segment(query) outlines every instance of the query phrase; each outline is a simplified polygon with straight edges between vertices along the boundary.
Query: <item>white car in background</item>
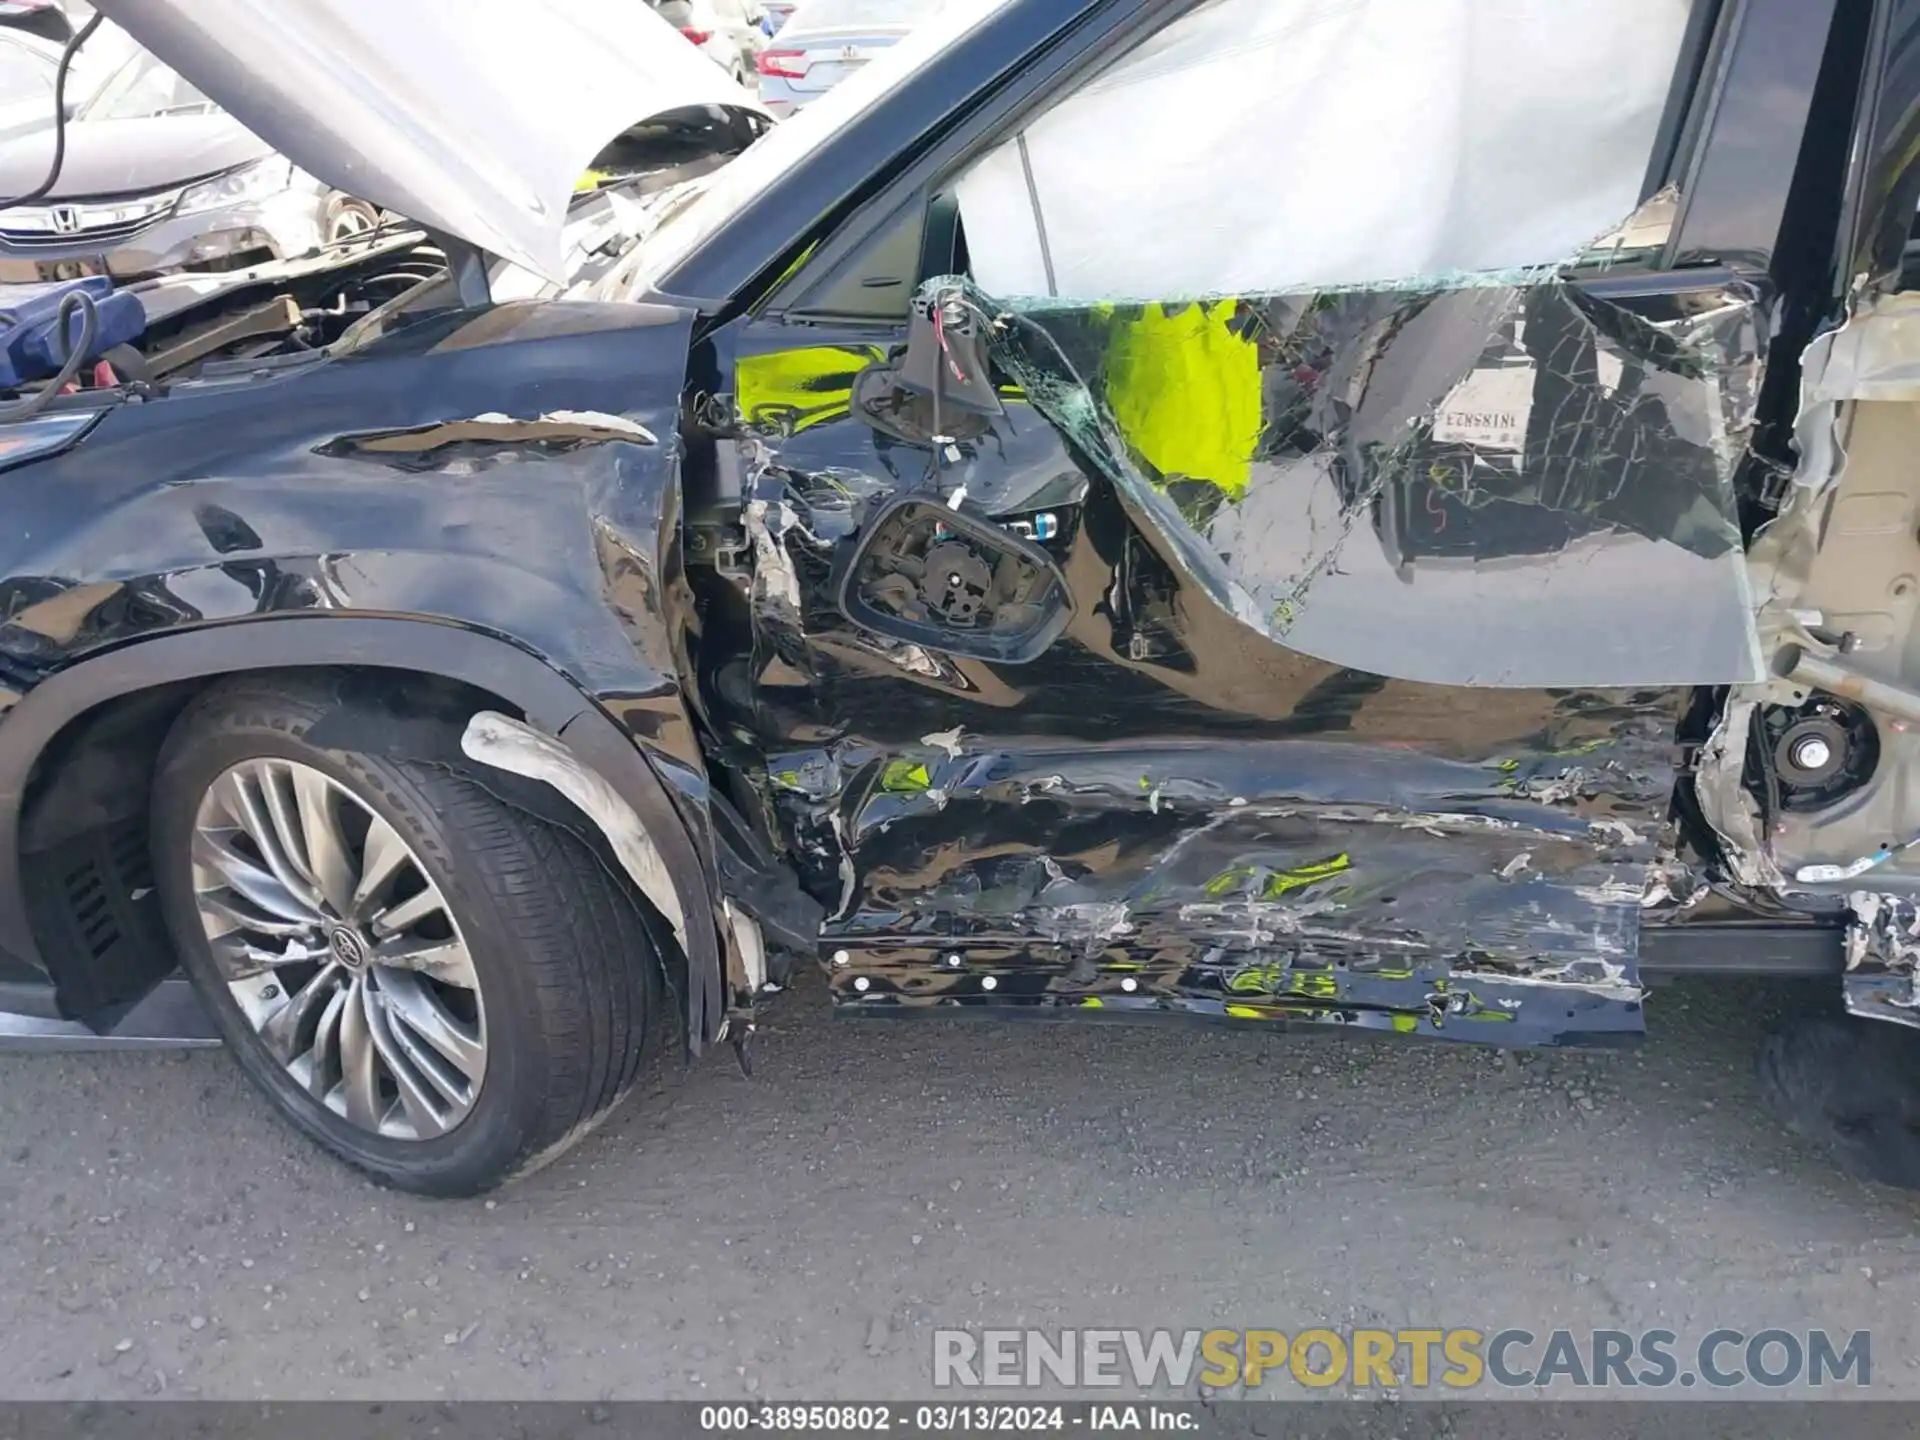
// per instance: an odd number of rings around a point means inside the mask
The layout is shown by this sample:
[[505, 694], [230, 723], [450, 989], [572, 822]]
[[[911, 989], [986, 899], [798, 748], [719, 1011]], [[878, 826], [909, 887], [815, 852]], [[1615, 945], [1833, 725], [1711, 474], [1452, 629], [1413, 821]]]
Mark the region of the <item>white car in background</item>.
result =
[[[377, 208], [343, 194], [299, 170], [153, 55], [138, 50], [77, 106], [72, 106], [72, 75], [60, 172], [41, 201], [0, 209], [0, 283], [43, 282], [99, 275], [129, 278], [183, 269], [228, 269], [268, 258], [284, 259], [350, 240], [377, 227]], [[51, 83], [42, 99], [47, 125], [0, 147], [0, 195], [24, 195], [40, 186], [54, 163]]]
[[[23, 30], [0, 28], [0, 143], [52, 126], [54, 115], [55, 75], [63, 47]], [[76, 85], [69, 76], [68, 113], [75, 107]]]
[[[0, 0], [0, 143], [51, 128], [55, 117], [54, 99], [57, 70], [65, 47], [64, 41], [47, 37], [35, 28], [15, 23], [15, 10], [24, 15], [36, 14], [14, 0]], [[129, 37], [117, 27], [105, 22], [75, 56], [69, 68], [65, 99], [69, 119], [135, 47]], [[49, 13], [63, 15], [49, 7]]]
[[778, 31], [776, 41], [758, 54], [759, 94], [762, 102], [774, 115], [784, 117], [811, 102], [904, 38], [913, 28], [941, 9], [945, 0], [802, 0]]

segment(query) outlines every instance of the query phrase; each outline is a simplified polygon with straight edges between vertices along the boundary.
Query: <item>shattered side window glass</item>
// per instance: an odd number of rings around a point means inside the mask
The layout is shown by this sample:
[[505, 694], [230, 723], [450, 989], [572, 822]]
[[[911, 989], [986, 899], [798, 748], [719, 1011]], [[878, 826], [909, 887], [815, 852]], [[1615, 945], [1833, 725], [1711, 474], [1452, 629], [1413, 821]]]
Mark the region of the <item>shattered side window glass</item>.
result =
[[1444, 684], [1613, 687], [1732, 683], [1760, 676], [1731, 475], [1750, 427], [1764, 347], [1754, 295], [1738, 287], [1613, 302], [1580, 289], [1577, 278], [1662, 245], [1676, 194], [1640, 195], [1687, 20], [1688, 0], [1622, 0], [1600, 8], [1530, 0], [1214, 0], [1162, 32], [976, 164], [958, 182], [973, 277], [928, 286], [993, 318], [997, 363], [1109, 481], [1147, 534], [1221, 606], [1289, 648], [1375, 674]]
[[1546, 687], [1718, 684], [1757, 676], [1760, 664], [1730, 477], [1755, 400], [1761, 352], [1752, 296], [1715, 290], [1651, 318], [1546, 277], [1533, 284], [1342, 292], [1213, 302], [1003, 311], [995, 360], [1115, 489], [1141, 525], [1221, 606], [1289, 648], [1378, 675], [1443, 684]]

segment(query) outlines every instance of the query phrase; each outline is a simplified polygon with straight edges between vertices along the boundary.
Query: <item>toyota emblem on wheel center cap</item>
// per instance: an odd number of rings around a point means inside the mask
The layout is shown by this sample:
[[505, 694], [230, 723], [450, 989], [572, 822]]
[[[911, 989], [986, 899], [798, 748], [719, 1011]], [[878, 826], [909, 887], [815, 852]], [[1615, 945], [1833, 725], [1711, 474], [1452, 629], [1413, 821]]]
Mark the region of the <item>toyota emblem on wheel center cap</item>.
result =
[[329, 947], [335, 959], [346, 968], [353, 970], [361, 969], [367, 962], [367, 948], [359, 934], [350, 928], [342, 927], [332, 931], [329, 941]]

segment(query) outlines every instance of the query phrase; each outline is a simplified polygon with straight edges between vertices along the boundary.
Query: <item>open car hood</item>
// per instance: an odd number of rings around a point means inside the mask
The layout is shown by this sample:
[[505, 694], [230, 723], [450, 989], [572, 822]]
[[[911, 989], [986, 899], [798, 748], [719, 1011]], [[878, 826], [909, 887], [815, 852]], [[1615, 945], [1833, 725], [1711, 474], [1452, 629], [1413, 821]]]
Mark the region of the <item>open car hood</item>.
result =
[[565, 280], [561, 234], [570, 197], [596, 155], [620, 133], [653, 117], [690, 106], [715, 105], [765, 115], [753, 97], [639, 0], [253, 0], [97, 0], [99, 9], [294, 163], [334, 186], [557, 280]]

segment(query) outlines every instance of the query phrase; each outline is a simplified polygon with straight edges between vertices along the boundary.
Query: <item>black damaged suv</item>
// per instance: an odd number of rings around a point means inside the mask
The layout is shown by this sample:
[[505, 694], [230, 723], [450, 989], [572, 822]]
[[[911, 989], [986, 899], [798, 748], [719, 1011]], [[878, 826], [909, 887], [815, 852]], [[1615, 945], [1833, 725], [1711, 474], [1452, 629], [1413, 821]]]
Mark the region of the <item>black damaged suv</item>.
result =
[[[631, 1087], [646, 1039], [671, 1015], [690, 1048], [748, 1044], [762, 998], [817, 960], [841, 1011], [1338, 1026], [1511, 1046], [1632, 1042], [1651, 978], [1680, 971], [1831, 975], [1838, 1015], [1807, 1018], [1773, 1042], [1766, 1071], [1788, 1116], [1868, 1174], [1911, 1182], [1920, 838], [1920, 386], [1902, 264], [1920, 185], [1920, 2], [1638, 0], [1607, 7], [1509, 3], [1497, 28], [1322, 0], [970, 0], [781, 127], [642, 6], [591, 21], [570, 5], [496, 43], [431, 44], [456, 7], [335, 0], [327, 27], [269, 4], [227, 6], [216, 38], [184, 0], [103, 0], [104, 11], [305, 170], [410, 220], [314, 256], [195, 283], [62, 281], [6, 320], [14, 386], [1, 429], [0, 995], [15, 1036], [107, 1040], [178, 1033], [176, 965], [239, 1062], [295, 1125], [386, 1183], [464, 1195], [536, 1166], [587, 1131]], [[355, 62], [379, 45], [421, 57], [403, 75]]]

